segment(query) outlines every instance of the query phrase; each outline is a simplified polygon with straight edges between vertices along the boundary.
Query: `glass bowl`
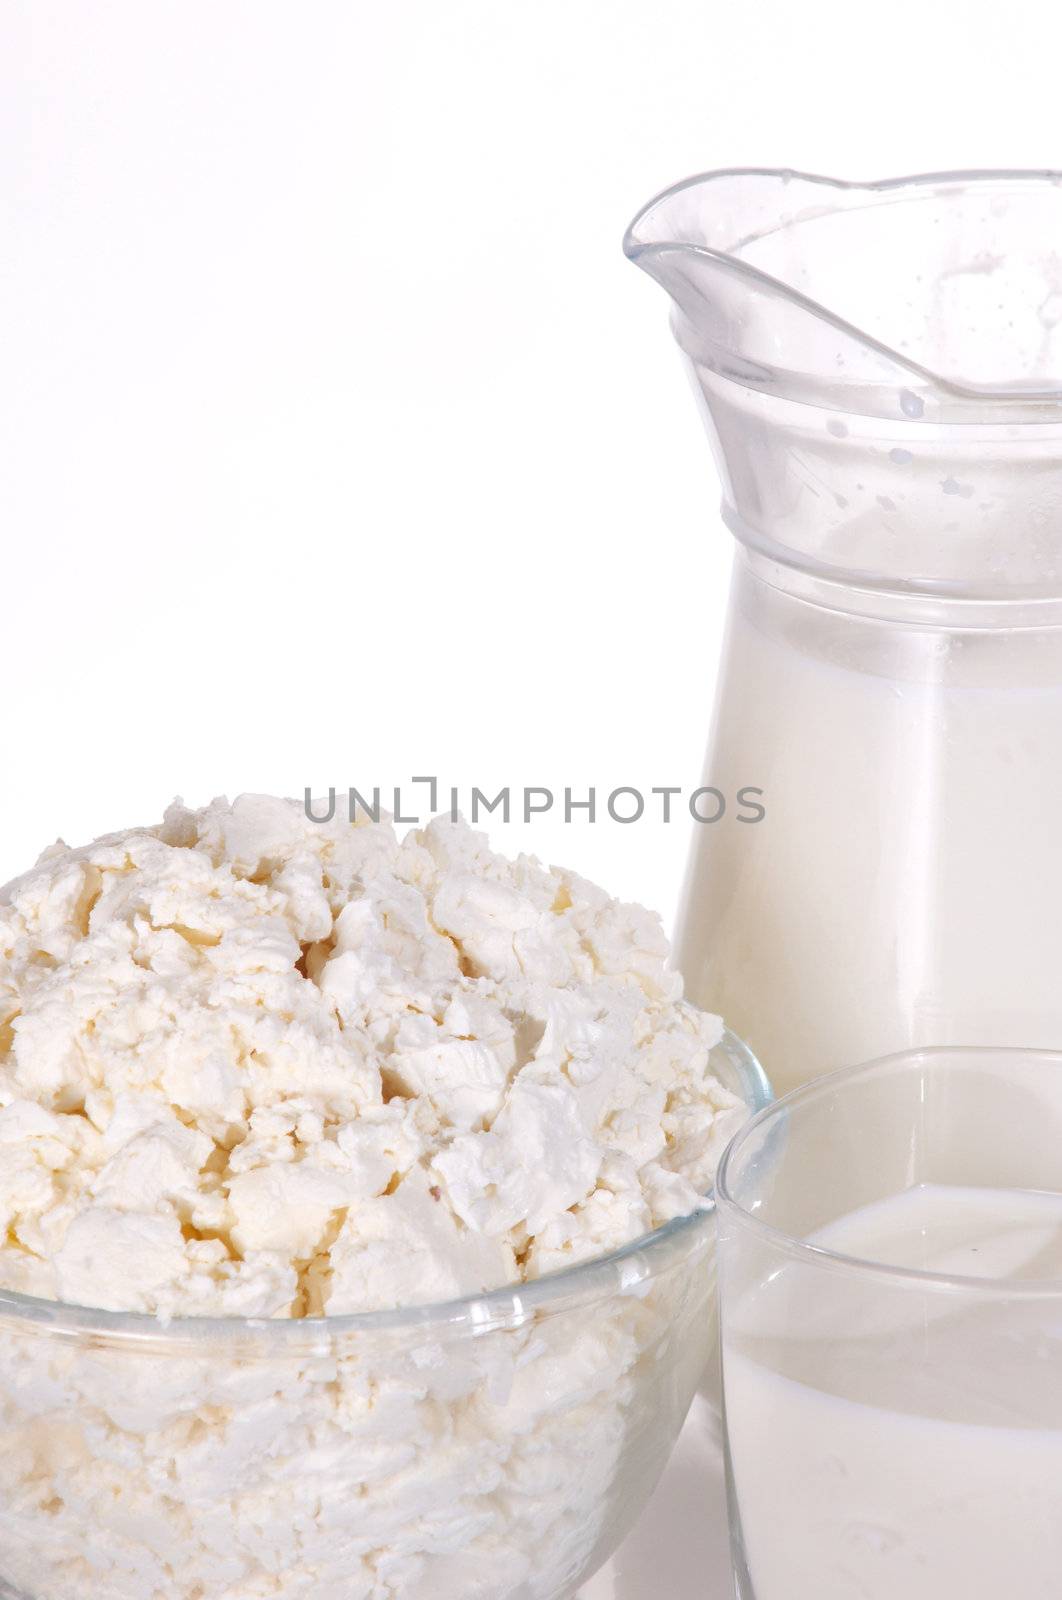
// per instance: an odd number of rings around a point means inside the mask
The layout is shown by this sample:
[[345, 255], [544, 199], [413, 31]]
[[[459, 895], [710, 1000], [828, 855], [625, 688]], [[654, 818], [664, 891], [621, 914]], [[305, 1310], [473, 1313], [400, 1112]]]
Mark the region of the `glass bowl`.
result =
[[[714, 1207], [671, 1222], [610, 1254], [525, 1284], [446, 1304], [298, 1321], [156, 1317], [89, 1310], [0, 1291], [0, 1596], [20, 1600], [561, 1600], [606, 1559], [641, 1511], [671, 1451], [701, 1374], [714, 1316]], [[756, 1112], [771, 1098], [764, 1075], [749, 1051], [729, 1033], [713, 1051], [713, 1069]]]

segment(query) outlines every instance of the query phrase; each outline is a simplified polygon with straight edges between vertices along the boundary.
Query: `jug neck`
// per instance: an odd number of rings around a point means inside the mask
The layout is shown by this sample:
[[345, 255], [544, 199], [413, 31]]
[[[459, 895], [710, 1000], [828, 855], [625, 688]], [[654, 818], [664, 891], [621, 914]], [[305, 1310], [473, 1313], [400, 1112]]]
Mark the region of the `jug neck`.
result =
[[1054, 602], [1062, 602], [1062, 427], [1059, 423], [979, 424], [932, 427], [915, 418], [888, 419], [847, 414], [751, 389], [690, 362], [722, 483], [724, 520], [740, 542], [776, 569], [776, 580], [839, 608], [930, 620], [949, 617], [955, 604], [975, 606], [987, 626], [995, 613], [1016, 623], [1009, 606], [1046, 618]]
[[722, 472], [726, 520], [743, 542], [781, 564], [852, 589], [990, 604], [1062, 597], [1062, 257], [1053, 245], [1062, 227], [1062, 173], [986, 173], [938, 175], [862, 185], [780, 171], [732, 171], [704, 175], [667, 191], [644, 209], [627, 231], [625, 251], [672, 296], [674, 331], [692, 372]]
[[871, 588], [852, 581], [820, 576], [786, 560], [779, 560], [742, 536], [745, 530], [734, 529], [738, 536], [735, 582], [773, 592], [794, 611], [807, 610], [833, 615], [839, 629], [846, 621], [889, 629], [923, 628], [943, 635], [1051, 632], [1062, 637], [1062, 597], [983, 599], [922, 591], [912, 587], [901, 589]]

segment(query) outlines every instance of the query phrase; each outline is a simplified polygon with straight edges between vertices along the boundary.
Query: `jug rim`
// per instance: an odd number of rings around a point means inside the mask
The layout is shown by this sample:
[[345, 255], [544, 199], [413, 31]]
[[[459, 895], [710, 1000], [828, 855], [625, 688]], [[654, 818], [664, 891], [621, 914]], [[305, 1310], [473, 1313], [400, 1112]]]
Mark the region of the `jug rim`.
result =
[[[650, 219], [687, 191], [734, 179], [808, 185], [844, 197], [867, 196], [867, 206], [885, 202], [900, 192], [986, 185], [1062, 188], [1062, 168], [975, 168], [910, 174], [869, 181], [842, 179], [792, 168], [751, 166], [710, 169], [686, 178], [660, 191], [637, 211], [623, 234], [623, 250], [628, 259], [651, 273], [652, 260], [678, 254], [706, 260], [733, 279], [767, 292], [812, 316], [896, 369], [898, 378], [907, 373], [920, 392], [946, 403], [948, 421], [990, 424], [1037, 423], [1056, 426], [1062, 419], [1062, 376], [1051, 385], [971, 382], [949, 377], [872, 334], [808, 294], [735, 253], [752, 242], [800, 224], [805, 218], [795, 216], [737, 238], [728, 250], [676, 237], [652, 237], [646, 226]], [[750, 386], [770, 388], [790, 399], [837, 405], [839, 397], [857, 394], [865, 385], [843, 375], [820, 379], [782, 364], [773, 370], [764, 367]], [[905, 421], [940, 424], [941, 412], [911, 395], [903, 407]], [[793, 389], [783, 380], [789, 375], [802, 381]], [[865, 408], [845, 402], [843, 409], [859, 412]]]

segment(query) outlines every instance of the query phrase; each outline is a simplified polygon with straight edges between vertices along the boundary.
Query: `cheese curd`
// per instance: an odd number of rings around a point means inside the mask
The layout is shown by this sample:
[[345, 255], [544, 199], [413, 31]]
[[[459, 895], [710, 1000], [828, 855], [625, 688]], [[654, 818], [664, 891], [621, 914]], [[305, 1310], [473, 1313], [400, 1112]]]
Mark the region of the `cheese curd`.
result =
[[[539, 1597], [565, 1594], [601, 1550], [630, 1439], [675, 1433], [675, 1394], [692, 1392], [710, 1289], [702, 1234], [617, 1266], [615, 1282], [568, 1309], [520, 1296], [521, 1284], [613, 1250], [700, 1206], [724, 1145], [747, 1111], [710, 1070], [722, 1024], [684, 1004], [657, 919], [564, 871], [492, 854], [483, 835], [441, 818], [400, 840], [388, 822], [314, 822], [296, 802], [246, 795], [193, 812], [176, 802], [159, 827], [113, 834], [79, 850], [56, 846], [0, 896], [0, 1286], [29, 1296], [150, 1318], [82, 1339], [60, 1335], [47, 1315], [0, 1305], [0, 1591], [39, 1600], [293, 1600]], [[512, 1286], [505, 1315], [354, 1327], [318, 1320], [454, 1300]], [[204, 1317], [267, 1319], [262, 1330], [183, 1323]], [[271, 1320], [298, 1326], [269, 1344]]]

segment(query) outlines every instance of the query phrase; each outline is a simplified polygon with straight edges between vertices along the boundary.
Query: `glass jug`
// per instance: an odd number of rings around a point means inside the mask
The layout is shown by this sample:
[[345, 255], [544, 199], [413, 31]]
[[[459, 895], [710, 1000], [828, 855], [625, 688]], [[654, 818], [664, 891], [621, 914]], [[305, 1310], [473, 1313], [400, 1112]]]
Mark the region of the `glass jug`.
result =
[[690, 998], [719, 1012], [760, 1058], [779, 1093], [834, 1067], [926, 1043], [1062, 1047], [1062, 174], [953, 174], [856, 185], [780, 171], [733, 171], [690, 179], [650, 203], [628, 230], [626, 253], [672, 295], [674, 332], [691, 368], [723, 478], [723, 517], [737, 540], [729, 616], [704, 780], [728, 795], [745, 785], [762, 788], [763, 820], [733, 817], [696, 829], [676, 939]]

